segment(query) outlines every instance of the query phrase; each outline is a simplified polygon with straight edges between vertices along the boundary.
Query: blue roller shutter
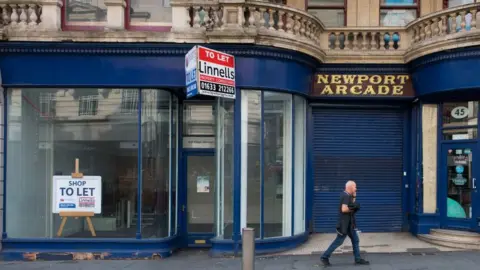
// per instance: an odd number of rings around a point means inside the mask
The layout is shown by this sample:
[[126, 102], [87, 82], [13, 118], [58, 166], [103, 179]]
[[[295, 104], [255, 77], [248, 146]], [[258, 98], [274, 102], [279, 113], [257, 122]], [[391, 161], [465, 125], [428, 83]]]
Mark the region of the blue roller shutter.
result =
[[360, 230], [364, 232], [393, 232], [401, 230], [402, 220], [401, 186], [402, 178], [403, 148], [403, 111], [395, 109], [368, 109], [364, 108], [352, 109], [340, 109], [316, 107], [313, 110], [313, 150], [314, 154], [313, 163], [314, 192], [313, 219], [315, 232], [334, 232], [338, 214], [339, 200], [339, 195], [344, 189], [347, 180], [352, 179], [357, 182], [358, 193], [357, 200], [361, 205], [361, 209], [357, 214], [357, 223]]

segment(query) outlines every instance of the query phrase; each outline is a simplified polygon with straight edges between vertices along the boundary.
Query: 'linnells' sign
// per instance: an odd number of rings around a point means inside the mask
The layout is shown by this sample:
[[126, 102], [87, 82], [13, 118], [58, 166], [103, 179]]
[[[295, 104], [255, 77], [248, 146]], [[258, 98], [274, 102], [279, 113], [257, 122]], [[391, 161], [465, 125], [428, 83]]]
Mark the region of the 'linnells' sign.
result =
[[414, 92], [410, 76], [408, 75], [368, 75], [346, 74], [316, 74], [313, 87], [312, 96], [316, 96], [320, 97], [325, 96], [338, 96], [361, 97], [414, 97]]
[[186, 54], [185, 59], [186, 85], [187, 98], [190, 98], [198, 94], [219, 97], [235, 99], [235, 61], [234, 56], [221, 52], [200, 46], [195, 46]]

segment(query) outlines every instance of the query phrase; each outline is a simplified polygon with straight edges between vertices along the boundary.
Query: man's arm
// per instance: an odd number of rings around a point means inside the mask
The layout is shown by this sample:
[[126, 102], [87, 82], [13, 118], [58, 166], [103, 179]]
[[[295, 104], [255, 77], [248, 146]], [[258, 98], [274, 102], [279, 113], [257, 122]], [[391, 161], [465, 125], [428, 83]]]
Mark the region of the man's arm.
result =
[[344, 194], [341, 198], [341, 207], [342, 213], [350, 213], [351, 211], [348, 206], [350, 199], [348, 195]]

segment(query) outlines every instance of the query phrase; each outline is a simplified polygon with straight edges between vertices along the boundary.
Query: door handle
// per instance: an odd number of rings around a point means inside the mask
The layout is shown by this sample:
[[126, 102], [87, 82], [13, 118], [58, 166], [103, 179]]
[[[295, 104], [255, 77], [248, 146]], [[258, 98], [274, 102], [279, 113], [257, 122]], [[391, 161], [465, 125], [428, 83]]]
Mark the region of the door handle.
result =
[[473, 189], [476, 189], [476, 178], [473, 178]]

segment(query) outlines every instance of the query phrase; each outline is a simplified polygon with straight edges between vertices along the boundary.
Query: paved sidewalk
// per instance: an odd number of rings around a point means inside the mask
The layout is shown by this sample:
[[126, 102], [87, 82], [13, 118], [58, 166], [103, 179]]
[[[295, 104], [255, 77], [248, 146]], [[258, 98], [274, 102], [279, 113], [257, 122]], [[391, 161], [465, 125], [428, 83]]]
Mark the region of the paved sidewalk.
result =
[[[185, 251], [164, 260], [128, 260], [110, 261], [106, 260], [86, 261], [42, 262], [0, 262], [0, 270], [22, 269], [27, 270], [31, 269], [74, 270], [99, 270], [122, 269], [131, 270], [135, 269], [144, 270], [156, 270], [160, 269], [175, 270], [189, 269], [196, 270], [212, 269], [233, 270], [241, 270], [241, 258], [209, 258], [205, 252], [193, 251]], [[371, 266], [353, 266], [352, 254], [341, 254], [332, 256], [331, 262], [334, 265], [326, 269], [348, 270], [353, 269], [364, 270], [368, 269], [377, 270], [431, 270], [480, 269], [480, 252], [440, 252], [428, 254], [399, 253], [391, 254], [364, 254], [365, 258], [371, 261]], [[323, 269], [319, 262], [319, 255], [299, 255], [297, 256], [283, 256], [261, 257], [257, 258], [255, 270], [292, 270]]]

